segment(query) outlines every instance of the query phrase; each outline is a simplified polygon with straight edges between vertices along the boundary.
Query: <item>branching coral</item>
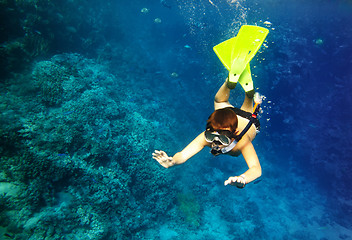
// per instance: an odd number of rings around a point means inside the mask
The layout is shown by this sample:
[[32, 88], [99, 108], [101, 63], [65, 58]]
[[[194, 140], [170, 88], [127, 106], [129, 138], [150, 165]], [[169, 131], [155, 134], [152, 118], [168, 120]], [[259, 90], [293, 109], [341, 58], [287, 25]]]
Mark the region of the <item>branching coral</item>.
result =
[[33, 71], [33, 77], [36, 83], [41, 89], [41, 96], [43, 101], [49, 105], [56, 105], [61, 103], [63, 91], [62, 84], [68, 77], [66, 69], [63, 67], [50, 61], [43, 61], [38, 63], [37, 63]]

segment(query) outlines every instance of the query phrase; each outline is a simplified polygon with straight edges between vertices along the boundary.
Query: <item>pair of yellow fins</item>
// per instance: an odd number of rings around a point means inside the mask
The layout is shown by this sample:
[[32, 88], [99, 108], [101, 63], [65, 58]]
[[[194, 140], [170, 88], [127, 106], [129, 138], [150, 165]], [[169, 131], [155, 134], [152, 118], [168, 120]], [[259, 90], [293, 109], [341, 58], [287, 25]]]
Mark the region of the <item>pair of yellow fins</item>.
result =
[[227, 85], [230, 88], [234, 88], [238, 81], [246, 92], [254, 92], [254, 88], [251, 76], [250, 67], [249, 63], [255, 55], [261, 46], [270, 30], [262, 27], [247, 25], [243, 25], [240, 29], [238, 35], [219, 44], [213, 47], [213, 49], [222, 63], [229, 71], [229, 75]]

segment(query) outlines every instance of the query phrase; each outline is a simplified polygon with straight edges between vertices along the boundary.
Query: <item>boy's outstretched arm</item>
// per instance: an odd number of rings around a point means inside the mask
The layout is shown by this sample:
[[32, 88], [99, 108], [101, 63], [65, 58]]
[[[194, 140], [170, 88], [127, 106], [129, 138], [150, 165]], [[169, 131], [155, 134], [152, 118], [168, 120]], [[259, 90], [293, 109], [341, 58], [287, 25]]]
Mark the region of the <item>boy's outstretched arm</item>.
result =
[[160, 150], [161, 151], [155, 150], [152, 155], [153, 159], [157, 160], [163, 167], [167, 168], [171, 167], [175, 165], [183, 164], [185, 162], [193, 156], [202, 150], [207, 144], [204, 137], [204, 131], [200, 134], [189, 144], [180, 152], [176, 153], [173, 157], [169, 157], [165, 152]]
[[246, 172], [239, 176], [231, 177], [227, 180], [226, 180], [224, 184], [227, 185], [232, 185], [240, 187], [243, 187], [248, 183], [253, 181], [261, 176], [262, 172], [261, 166], [257, 155], [253, 145], [251, 141], [247, 141], [244, 145], [245, 146], [241, 146], [241, 152], [247, 164], [249, 169]]

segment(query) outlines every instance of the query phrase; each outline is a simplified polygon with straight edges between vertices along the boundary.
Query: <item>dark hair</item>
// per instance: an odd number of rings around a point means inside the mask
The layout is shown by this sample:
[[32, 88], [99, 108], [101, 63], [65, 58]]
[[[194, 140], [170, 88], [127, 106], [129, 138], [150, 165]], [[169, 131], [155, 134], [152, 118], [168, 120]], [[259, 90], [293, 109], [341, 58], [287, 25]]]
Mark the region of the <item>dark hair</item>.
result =
[[238, 120], [237, 116], [235, 112], [229, 108], [221, 108], [223, 109], [218, 109], [213, 112], [209, 117], [207, 121], [207, 129], [216, 130], [224, 129], [226, 128], [230, 128], [231, 132], [235, 132], [237, 128], [238, 124]]

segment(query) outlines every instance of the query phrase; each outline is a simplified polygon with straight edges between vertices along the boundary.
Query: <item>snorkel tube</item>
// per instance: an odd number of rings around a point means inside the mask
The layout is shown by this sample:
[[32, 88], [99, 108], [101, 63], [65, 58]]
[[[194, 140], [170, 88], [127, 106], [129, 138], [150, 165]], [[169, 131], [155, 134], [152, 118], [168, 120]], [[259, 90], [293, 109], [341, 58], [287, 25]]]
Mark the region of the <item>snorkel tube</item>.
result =
[[254, 100], [253, 98], [255, 105], [254, 103], [253, 114], [255, 114], [257, 116], [260, 110], [260, 106], [262, 103], [263, 96], [262, 96], [258, 93], [256, 92], [254, 95]]

